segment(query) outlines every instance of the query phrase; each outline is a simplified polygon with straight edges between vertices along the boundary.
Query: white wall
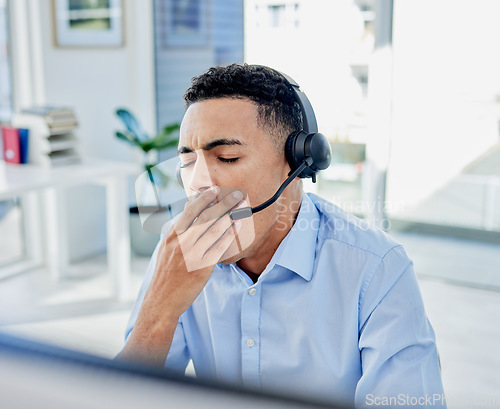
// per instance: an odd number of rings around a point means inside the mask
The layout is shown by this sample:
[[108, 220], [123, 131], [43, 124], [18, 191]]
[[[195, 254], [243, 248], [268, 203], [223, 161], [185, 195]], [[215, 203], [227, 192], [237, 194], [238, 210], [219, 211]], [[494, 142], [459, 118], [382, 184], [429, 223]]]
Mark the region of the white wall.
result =
[[396, 0], [394, 7], [393, 127], [387, 198], [393, 209], [408, 214], [418, 207], [429, 196], [462, 171], [462, 169], [498, 141], [498, 115], [495, 111], [495, 98], [500, 92], [500, 59], [498, 53], [500, 42], [500, 26], [498, 22], [500, 3], [496, 0], [467, 0], [463, 1], [447, 0]]
[[[150, 131], [155, 129], [153, 37], [152, 26], [152, 4], [148, 1], [124, 0], [125, 20], [124, 25], [125, 43], [123, 47], [111, 49], [76, 49], [58, 48], [53, 44], [52, 0], [14, 0], [20, 4], [24, 2], [31, 20], [29, 37], [33, 39], [30, 53], [39, 63], [35, 68], [33, 87], [38, 89], [33, 102], [67, 105], [74, 107], [80, 123], [78, 134], [81, 141], [81, 150], [84, 155], [121, 161], [130, 161], [137, 158], [129, 147], [114, 137], [114, 131], [122, 128], [113, 111], [118, 107], [128, 107], [136, 113], [145, 127]], [[105, 198], [103, 189], [91, 186], [71, 189], [67, 195], [70, 257], [77, 259], [104, 251], [106, 246]], [[23, 7], [15, 5], [21, 13]]]

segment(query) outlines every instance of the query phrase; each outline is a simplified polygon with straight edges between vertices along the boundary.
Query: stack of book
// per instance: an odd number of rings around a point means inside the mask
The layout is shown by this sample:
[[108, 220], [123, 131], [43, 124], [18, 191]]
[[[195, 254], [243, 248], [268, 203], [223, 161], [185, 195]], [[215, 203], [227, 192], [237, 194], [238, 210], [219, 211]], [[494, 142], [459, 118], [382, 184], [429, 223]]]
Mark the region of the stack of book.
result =
[[5, 125], [4, 124], [1, 128], [3, 151], [3, 158], [6, 162], [18, 164], [24, 164], [28, 162], [28, 144], [29, 130], [16, 128]]
[[29, 163], [50, 167], [80, 162], [81, 158], [78, 149], [78, 139], [74, 132], [78, 126], [78, 122], [73, 109], [65, 107], [45, 106], [23, 109], [20, 114], [14, 115], [12, 119], [12, 125], [16, 127], [29, 129], [30, 138], [28, 151]]

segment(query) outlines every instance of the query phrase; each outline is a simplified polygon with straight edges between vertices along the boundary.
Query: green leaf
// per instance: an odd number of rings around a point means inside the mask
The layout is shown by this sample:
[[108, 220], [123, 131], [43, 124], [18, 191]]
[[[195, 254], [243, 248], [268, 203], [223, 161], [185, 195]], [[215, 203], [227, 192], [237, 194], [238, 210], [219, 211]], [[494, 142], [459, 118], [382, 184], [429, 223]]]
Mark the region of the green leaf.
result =
[[163, 150], [164, 149], [177, 147], [178, 143], [178, 139], [173, 139], [175, 140], [158, 140], [152, 141], [152, 145], [151, 143], [152, 148], [159, 150]]
[[165, 126], [162, 131], [161, 134], [167, 134], [167, 135], [171, 134], [180, 129], [180, 124], [176, 123], [174, 123]]
[[172, 124], [166, 126], [160, 134], [148, 141], [141, 143], [141, 148], [146, 152], [152, 149], [161, 150], [176, 147], [178, 143], [178, 137], [174, 133], [179, 130], [180, 126], [179, 124]]
[[134, 146], [140, 146], [141, 142], [132, 134], [129, 132], [124, 133], [117, 130], [115, 134], [117, 138], [122, 140]]
[[146, 141], [150, 139], [149, 137], [143, 129], [138, 119], [128, 110], [124, 108], [120, 108], [116, 110], [116, 114], [121, 120], [129, 132], [135, 136], [139, 141]]

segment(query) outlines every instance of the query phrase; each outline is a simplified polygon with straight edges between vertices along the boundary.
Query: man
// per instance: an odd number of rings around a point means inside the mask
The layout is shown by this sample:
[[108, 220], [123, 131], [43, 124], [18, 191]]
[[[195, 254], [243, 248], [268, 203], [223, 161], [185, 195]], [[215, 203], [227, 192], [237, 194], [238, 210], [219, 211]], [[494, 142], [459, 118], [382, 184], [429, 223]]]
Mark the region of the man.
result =
[[[378, 405], [426, 404], [445, 405], [434, 333], [425, 313], [412, 264], [401, 246], [386, 234], [313, 194], [303, 193], [301, 180], [297, 178], [286, 188], [276, 203], [242, 221], [232, 221], [228, 210], [263, 203], [275, 193], [291, 171], [284, 153], [286, 137], [302, 126], [301, 112], [289, 84], [280, 74], [265, 66], [234, 65], [213, 68], [195, 79], [185, 95], [187, 107], [180, 131], [179, 151], [184, 188], [192, 200], [156, 249], [127, 329], [127, 342], [119, 358], [139, 360], [183, 372], [191, 358], [198, 376], [327, 401], [369, 406]], [[223, 194], [224, 187], [234, 187], [243, 195]], [[252, 230], [251, 241], [245, 241], [245, 232]]]

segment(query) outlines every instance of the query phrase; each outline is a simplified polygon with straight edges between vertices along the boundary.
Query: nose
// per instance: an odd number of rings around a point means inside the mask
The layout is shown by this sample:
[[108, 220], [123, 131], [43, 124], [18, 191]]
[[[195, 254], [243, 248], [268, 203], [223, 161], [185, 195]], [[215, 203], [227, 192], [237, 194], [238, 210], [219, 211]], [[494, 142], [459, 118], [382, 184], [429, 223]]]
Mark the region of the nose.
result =
[[186, 175], [182, 178], [187, 182], [186, 185], [189, 194], [193, 194], [201, 193], [206, 190], [215, 185], [214, 181], [211, 176], [207, 163], [204, 157], [203, 152], [197, 151], [196, 161], [193, 166], [186, 169]]

